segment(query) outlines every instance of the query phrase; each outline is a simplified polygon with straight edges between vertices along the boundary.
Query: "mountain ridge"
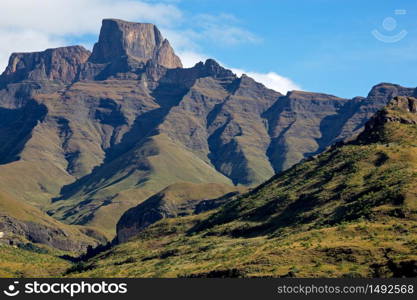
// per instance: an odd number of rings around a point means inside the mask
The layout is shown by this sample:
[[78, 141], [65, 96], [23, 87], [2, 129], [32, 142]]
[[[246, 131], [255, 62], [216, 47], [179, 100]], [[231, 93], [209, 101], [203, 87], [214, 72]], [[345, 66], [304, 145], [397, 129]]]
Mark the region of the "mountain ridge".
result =
[[415, 277], [417, 273], [417, 261], [415, 240], [417, 216], [417, 191], [414, 184], [417, 173], [416, 139], [417, 135], [417, 98], [406, 96], [396, 96], [367, 122], [365, 129], [356, 139], [338, 143], [322, 153], [297, 164], [247, 193], [231, 199], [215, 210], [192, 215], [164, 219], [138, 231], [128, 242], [113, 247], [87, 260], [81, 271], [70, 273], [69, 277], [97, 276], [172, 277], [202, 278], [221, 277], [236, 277], [245, 278], [262, 277]]

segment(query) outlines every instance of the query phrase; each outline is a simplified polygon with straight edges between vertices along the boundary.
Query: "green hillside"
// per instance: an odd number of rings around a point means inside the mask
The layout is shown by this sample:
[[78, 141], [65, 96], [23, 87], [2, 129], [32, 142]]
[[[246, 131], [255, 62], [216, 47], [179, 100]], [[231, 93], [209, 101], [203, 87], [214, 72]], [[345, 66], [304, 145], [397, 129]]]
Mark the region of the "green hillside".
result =
[[172, 218], [182, 216], [190, 215], [197, 211], [203, 210], [213, 206], [218, 207], [222, 203], [229, 201], [230, 198], [247, 190], [242, 187], [238, 188], [229, 185], [212, 183], [198, 184], [187, 182], [180, 182], [169, 186], [137, 206], [126, 211], [120, 219], [117, 225], [117, 241], [122, 242], [127, 241], [143, 229], [164, 218]]
[[[100, 231], [90, 227], [84, 227], [64, 224], [47, 215], [38, 209], [15, 199], [15, 198], [0, 190], [0, 245], [8, 245], [17, 246], [39, 244], [43, 244], [42, 247], [46, 247], [77, 253], [81, 253], [85, 251], [88, 246], [96, 246], [101, 243], [105, 243], [106, 239]], [[0, 258], [2, 258], [2, 252], [0, 252]]]
[[367, 123], [365, 131], [354, 141], [336, 146], [318, 156], [298, 164], [250, 192], [231, 201], [216, 211], [182, 218], [165, 219], [143, 230], [134, 241], [117, 246], [78, 266], [70, 276], [191, 277], [256, 277], [260, 276], [339, 277], [396, 277], [417, 275], [417, 201], [415, 184], [417, 175], [417, 99], [409, 97], [396, 97], [386, 108], [379, 112]]
[[[35, 248], [28, 250], [10, 246], [2, 245], [0, 243], [0, 278], [18, 278], [22, 277], [25, 278], [34, 277], [38, 278], [51, 277], [60, 277], [71, 265], [71, 263], [63, 259], [58, 258], [56, 253], [43, 253], [44, 251], [39, 250], [44, 248]], [[42, 253], [37, 253], [41, 251]]]

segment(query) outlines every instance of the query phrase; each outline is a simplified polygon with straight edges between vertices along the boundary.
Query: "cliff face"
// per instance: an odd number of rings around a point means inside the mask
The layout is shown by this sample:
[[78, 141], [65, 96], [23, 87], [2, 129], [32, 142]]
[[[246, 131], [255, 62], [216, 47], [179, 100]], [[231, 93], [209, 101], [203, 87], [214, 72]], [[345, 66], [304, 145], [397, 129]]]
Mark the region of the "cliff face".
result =
[[102, 234], [90, 228], [84, 228], [63, 224], [45, 214], [38, 209], [15, 199], [8, 194], [0, 190], [0, 244], [6, 244], [20, 247], [22, 245], [29, 243], [43, 244], [60, 250], [78, 252], [86, 251], [88, 246], [96, 246], [100, 243], [104, 243], [107, 241]]
[[287, 169], [304, 158], [321, 152], [335, 142], [349, 138], [353, 138], [361, 132], [366, 122], [377, 111], [387, 104], [389, 100], [397, 96], [409, 96], [416, 92], [416, 89], [403, 87], [387, 83], [382, 83], [373, 87], [366, 98], [362, 97], [356, 97], [352, 99], [344, 99], [329, 95], [314, 93], [294, 91], [279, 99], [265, 112], [264, 117], [268, 120], [271, 142], [267, 151], [276, 172]]
[[155, 26], [114, 20], [104, 20], [99, 39], [92, 54], [78, 46], [46, 50], [45, 52], [12, 55], [9, 66], [0, 77], [0, 154], [0, 188], [9, 192], [17, 198], [38, 206], [55, 217], [68, 223], [96, 225], [114, 234], [116, 222], [124, 212], [169, 185], [178, 182], [233, 184], [252, 186], [260, 183], [304, 158], [319, 153], [336, 141], [359, 133], [367, 120], [393, 96], [409, 96], [415, 90], [388, 84], [375, 86], [367, 98], [342, 99], [335, 96], [295, 91], [284, 95], [269, 89], [247, 76], [238, 77], [211, 59], [187, 69], [181, 67], [181, 62]]
[[98, 42], [94, 46], [93, 52], [88, 62], [102, 64], [111, 62], [118, 58], [126, 56], [138, 61], [145, 62], [152, 60], [158, 64], [168, 68], [181, 68], [182, 64], [179, 58], [175, 54], [168, 41], [162, 35], [156, 26], [152, 24], [136, 23], [113, 19], [105, 19], [103, 21]]
[[402, 135], [404, 136], [398, 136], [386, 129], [390, 124], [417, 125], [417, 98], [408, 96], [396, 96], [385, 108], [375, 113], [366, 124], [365, 129], [359, 136], [356, 143], [384, 142], [389, 143], [393, 140], [400, 142], [402, 140], [407, 139], [411, 140], [413, 135], [407, 136], [407, 131], [403, 130]]
[[60, 81], [67, 84], [71, 83], [78, 77], [81, 65], [85, 63], [90, 56], [91, 52], [80, 46], [72, 46], [46, 50], [42, 52], [28, 53], [13, 53], [10, 58], [8, 66], [0, 78], [0, 82], [4, 84], [26, 80], [41, 81], [45, 80]]

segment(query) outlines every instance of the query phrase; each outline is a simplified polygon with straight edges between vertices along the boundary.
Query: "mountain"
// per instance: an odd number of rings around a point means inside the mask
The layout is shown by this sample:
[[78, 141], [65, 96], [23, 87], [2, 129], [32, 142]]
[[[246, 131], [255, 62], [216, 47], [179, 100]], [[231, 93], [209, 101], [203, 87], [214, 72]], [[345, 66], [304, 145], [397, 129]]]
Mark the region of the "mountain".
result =
[[154, 25], [111, 19], [104, 19], [99, 38], [91, 52], [78, 45], [48, 50], [41, 52], [12, 54], [5, 72], [0, 77], [0, 188], [16, 199], [40, 209], [55, 218], [69, 224], [94, 226], [105, 232], [110, 239], [114, 235], [117, 222], [124, 212], [170, 185], [179, 182], [223, 184], [254, 187], [305, 158], [321, 152], [333, 143], [359, 133], [368, 119], [394, 96], [412, 96], [416, 90], [389, 84], [381, 84], [374, 87], [366, 98], [344, 99], [329, 95], [297, 91], [283, 95], [264, 86], [245, 75], [239, 77], [210, 59], [191, 68], [183, 68], [180, 60], [168, 42]]
[[177, 277], [371, 277], [415, 277], [417, 273], [416, 237], [417, 231], [417, 190], [415, 186], [417, 175], [417, 98], [398, 96], [393, 99], [390, 104], [378, 112], [366, 123], [365, 130], [354, 139], [336, 144], [323, 153], [297, 164], [247, 193], [232, 199], [216, 210], [195, 215], [164, 219], [138, 232], [137, 236], [129, 242], [112, 248], [88, 260], [78, 271], [68, 275], [78, 277], [92, 276]]

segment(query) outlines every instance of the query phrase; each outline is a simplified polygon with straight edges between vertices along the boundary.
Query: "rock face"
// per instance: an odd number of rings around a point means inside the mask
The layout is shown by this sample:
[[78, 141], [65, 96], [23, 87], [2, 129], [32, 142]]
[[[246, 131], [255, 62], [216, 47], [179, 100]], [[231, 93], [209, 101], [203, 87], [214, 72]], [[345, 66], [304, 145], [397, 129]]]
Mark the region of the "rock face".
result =
[[22, 238], [26, 239], [30, 242], [44, 244], [57, 249], [67, 251], [81, 252], [86, 251], [88, 246], [97, 246], [99, 241], [92, 242], [75, 240], [64, 231], [53, 227], [49, 227], [35, 222], [23, 222], [17, 219], [1, 214], [0, 217], [0, 231], [6, 233], [0, 241], [1, 243], [5, 243], [11, 245], [16, 245], [22, 242]]
[[180, 60], [175, 54], [168, 41], [162, 35], [156, 26], [152, 24], [127, 22], [115, 19], [104, 19], [102, 25], [99, 40], [94, 46], [93, 52], [89, 60], [91, 62], [101, 64], [111, 62], [121, 57], [130, 57], [138, 61], [145, 62], [152, 60], [158, 64], [168, 68], [181, 68], [182, 64]]
[[107, 242], [103, 235], [93, 229], [87, 228], [83, 228], [62, 224], [33, 207], [15, 199], [6, 193], [0, 192], [0, 244], [18, 245], [27, 242], [44, 244], [57, 249], [67, 251], [81, 252], [87, 250], [87, 246], [96, 246], [100, 243]]
[[80, 47], [57, 48], [38, 53], [12, 55], [9, 66], [0, 78], [0, 187], [18, 199], [40, 207], [54, 217], [72, 224], [95, 225], [114, 235], [117, 221], [123, 213], [168, 186], [177, 182], [208, 183], [254, 186], [309, 156], [319, 153], [335, 142], [359, 133], [368, 119], [394, 96], [407, 96], [415, 94], [415, 90], [389, 84], [375, 86], [366, 98], [344, 99], [329, 95], [295, 91], [283, 95], [266, 87], [247, 76], [239, 77], [210, 59], [191, 68], [182, 68], [179, 59], [154, 25], [133, 23], [116, 20], [104, 20], [99, 40], [92, 54]]

